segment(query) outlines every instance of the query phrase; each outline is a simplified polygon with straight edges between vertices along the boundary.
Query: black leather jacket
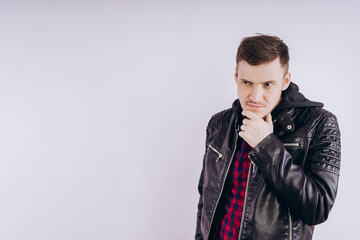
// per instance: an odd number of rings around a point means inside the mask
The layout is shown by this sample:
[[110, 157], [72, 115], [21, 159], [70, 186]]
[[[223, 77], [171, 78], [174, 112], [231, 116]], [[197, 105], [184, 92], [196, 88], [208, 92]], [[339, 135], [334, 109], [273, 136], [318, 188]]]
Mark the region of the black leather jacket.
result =
[[[274, 124], [274, 133], [270, 134], [250, 152], [249, 157], [251, 161], [246, 192], [244, 208], [239, 235], [239, 239], [279, 240], [284, 239], [312, 239], [313, 226], [325, 221], [334, 203], [337, 191], [340, 163], [340, 133], [337, 121], [335, 116], [322, 108], [323, 104], [309, 101], [301, 94], [295, 84], [291, 83], [288, 89], [283, 92], [281, 102], [272, 113]], [[206, 150], [203, 161], [203, 167], [198, 187], [200, 195], [198, 206], [196, 234], [194, 239], [216, 239], [224, 207], [224, 191], [229, 170], [239, 139], [238, 135], [239, 127], [242, 123], [241, 108], [237, 99], [231, 108], [214, 115], [209, 122], [207, 129], [206, 144]]]

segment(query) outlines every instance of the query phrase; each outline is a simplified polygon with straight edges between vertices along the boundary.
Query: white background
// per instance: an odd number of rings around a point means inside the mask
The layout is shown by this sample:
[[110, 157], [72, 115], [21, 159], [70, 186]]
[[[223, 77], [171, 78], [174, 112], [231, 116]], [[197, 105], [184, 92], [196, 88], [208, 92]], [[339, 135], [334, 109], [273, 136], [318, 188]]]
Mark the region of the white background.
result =
[[358, 159], [359, 117], [359, 58], [360, 54], [359, 5], [356, 1], [233, 1], [59, 1], [15, 1], [0, 1], [0, 240], [25, 239], [43, 240], [114, 239], [193, 239], [198, 198], [197, 187], [204, 152], [205, 130], [209, 118], [215, 113], [229, 107], [236, 98], [236, 88], [233, 77], [236, 50], [242, 38], [257, 33], [277, 35], [287, 43], [290, 49], [290, 69], [293, 79], [308, 98], [325, 103], [325, 108], [337, 115], [342, 132], [342, 165], [338, 197], [328, 221], [315, 229], [315, 239], [352, 239], [358, 232], [359, 205], [358, 176], [360, 164]]

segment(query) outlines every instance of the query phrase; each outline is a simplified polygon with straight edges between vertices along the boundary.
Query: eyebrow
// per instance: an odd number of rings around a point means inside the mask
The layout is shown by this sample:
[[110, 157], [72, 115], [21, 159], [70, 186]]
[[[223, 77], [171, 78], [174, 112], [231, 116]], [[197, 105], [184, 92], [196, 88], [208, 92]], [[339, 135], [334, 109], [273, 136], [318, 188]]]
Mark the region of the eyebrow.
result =
[[[273, 84], [277, 82], [278, 81], [272, 80], [267, 80], [269, 81], [265, 81], [261, 83], [272, 83]], [[244, 82], [244, 81], [254, 83], [252, 81], [241, 78], [240, 80]]]

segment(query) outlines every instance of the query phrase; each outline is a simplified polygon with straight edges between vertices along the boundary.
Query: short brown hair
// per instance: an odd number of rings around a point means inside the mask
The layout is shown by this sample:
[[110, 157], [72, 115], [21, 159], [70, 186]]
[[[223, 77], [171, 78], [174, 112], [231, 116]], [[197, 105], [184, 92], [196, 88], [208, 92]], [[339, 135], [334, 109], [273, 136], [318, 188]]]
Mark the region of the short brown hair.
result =
[[244, 37], [238, 48], [236, 59], [236, 64], [238, 65], [240, 61], [245, 61], [251, 65], [258, 65], [274, 61], [279, 56], [281, 65], [284, 67], [286, 74], [288, 72], [289, 66], [289, 54], [287, 46], [279, 37], [260, 34], [255, 36], [248, 37]]

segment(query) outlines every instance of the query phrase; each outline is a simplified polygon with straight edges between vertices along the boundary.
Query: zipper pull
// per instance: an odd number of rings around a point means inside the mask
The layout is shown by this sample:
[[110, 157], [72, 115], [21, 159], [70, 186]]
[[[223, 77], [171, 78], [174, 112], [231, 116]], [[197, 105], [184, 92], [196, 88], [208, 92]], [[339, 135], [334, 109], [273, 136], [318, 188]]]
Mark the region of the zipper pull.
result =
[[224, 156], [219, 152], [215, 149], [215, 148], [210, 145], [209, 146], [212, 150], [218, 154], [218, 159], [217, 157], [216, 162], [217, 162]]
[[256, 172], [255, 171], [255, 168], [256, 166], [252, 159], [251, 159], [249, 155], [248, 157], [250, 160], [253, 167], [252, 168], [252, 173]]

